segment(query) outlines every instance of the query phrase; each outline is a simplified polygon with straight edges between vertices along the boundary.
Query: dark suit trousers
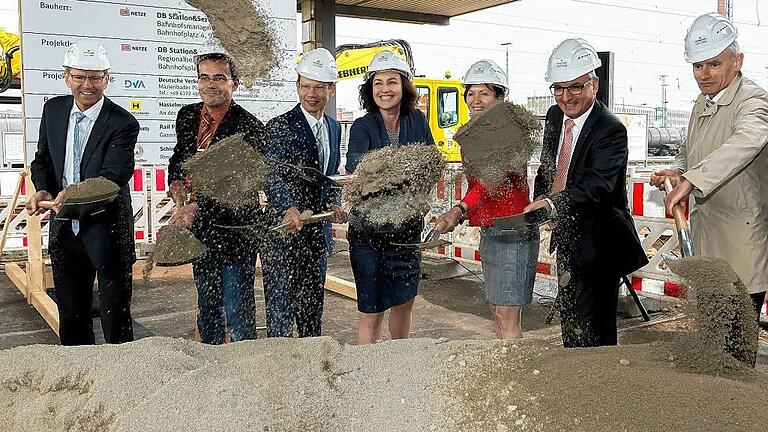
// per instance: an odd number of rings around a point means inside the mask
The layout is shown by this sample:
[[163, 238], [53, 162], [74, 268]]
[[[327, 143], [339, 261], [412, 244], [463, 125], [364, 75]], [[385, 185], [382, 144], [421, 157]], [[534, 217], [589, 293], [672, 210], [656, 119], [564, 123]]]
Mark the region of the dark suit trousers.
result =
[[321, 335], [321, 326], [324, 298], [324, 289], [327, 264], [327, 252], [323, 224], [305, 225], [299, 233], [275, 239], [262, 256], [263, 272], [263, 281], [266, 307], [267, 337], [287, 337], [291, 335], [292, 326], [295, 320], [298, 337], [313, 337]]
[[108, 272], [98, 272], [92, 262], [80, 237], [75, 237], [68, 222], [64, 222], [60, 228], [56, 241], [49, 246], [60, 325], [59, 330], [61, 345], [81, 345], [94, 344], [93, 322], [91, 316], [94, 278], [98, 275], [98, 288], [102, 326], [104, 334], [104, 338], [107, 343], [120, 343], [133, 341], [133, 332], [130, 305], [132, 293], [132, 275], [130, 267], [120, 270], [112, 270]]
[[596, 266], [586, 271], [574, 270], [567, 260], [558, 257], [558, 270], [561, 324], [563, 343], [565, 347], [591, 347], [617, 344], [617, 307], [620, 276], [610, 269], [600, 268]]

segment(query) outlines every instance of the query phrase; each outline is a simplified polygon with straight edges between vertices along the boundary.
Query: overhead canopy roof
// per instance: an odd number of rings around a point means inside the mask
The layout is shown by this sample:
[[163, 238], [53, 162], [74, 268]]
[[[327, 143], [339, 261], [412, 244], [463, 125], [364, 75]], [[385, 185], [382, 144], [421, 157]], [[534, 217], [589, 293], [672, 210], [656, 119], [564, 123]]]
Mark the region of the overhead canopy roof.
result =
[[406, 22], [447, 25], [451, 17], [477, 11], [491, 7], [509, 3], [518, 0], [374, 0], [336, 0], [336, 15], [341, 16], [377, 19]]

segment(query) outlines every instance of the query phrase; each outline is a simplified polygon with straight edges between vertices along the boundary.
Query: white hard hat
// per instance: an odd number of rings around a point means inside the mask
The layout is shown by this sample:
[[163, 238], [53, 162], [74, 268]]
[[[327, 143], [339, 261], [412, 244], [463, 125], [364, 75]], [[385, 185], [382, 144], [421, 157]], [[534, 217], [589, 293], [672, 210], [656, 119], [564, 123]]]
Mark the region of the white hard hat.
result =
[[338, 70], [335, 58], [330, 51], [324, 48], [316, 48], [302, 55], [300, 62], [295, 69], [298, 74], [306, 78], [321, 82], [329, 83], [334, 83], [338, 81]]
[[64, 67], [69, 67], [84, 70], [91, 70], [96, 71], [110, 69], [110, 64], [108, 58], [106, 49], [96, 41], [91, 39], [81, 39], [72, 44], [67, 48], [62, 65]]
[[573, 80], [600, 67], [602, 64], [594, 48], [585, 40], [579, 38], [574, 39], [567, 39], [560, 43], [553, 51], [549, 59], [548, 66], [545, 76], [546, 82], [564, 82]]
[[721, 53], [737, 39], [738, 31], [734, 25], [724, 16], [714, 13], [710, 13], [697, 17], [688, 29], [685, 39], [685, 60], [690, 63], [700, 62], [717, 56]]
[[508, 89], [508, 83], [506, 73], [493, 61], [489, 59], [483, 59], [472, 64], [466, 73], [462, 81], [463, 86], [467, 86], [477, 84], [491, 84], [501, 87], [506, 90]]
[[409, 80], [412, 80], [413, 74], [407, 62], [401, 57], [393, 51], [385, 50], [375, 55], [369, 64], [367, 73], [366, 80], [371, 78], [377, 71], [392, 70], [399, 72]]
[[204, 42], [203, 46], [199, 49], [197, 53], [193, 58], [194, 62], [197, 64], [203, 56], [214, 54], [219, 54], [223, 56], [230, 57], [226, 51], [223, 47], [220, 41], [216, 38], [212, 36], [212, 37]]

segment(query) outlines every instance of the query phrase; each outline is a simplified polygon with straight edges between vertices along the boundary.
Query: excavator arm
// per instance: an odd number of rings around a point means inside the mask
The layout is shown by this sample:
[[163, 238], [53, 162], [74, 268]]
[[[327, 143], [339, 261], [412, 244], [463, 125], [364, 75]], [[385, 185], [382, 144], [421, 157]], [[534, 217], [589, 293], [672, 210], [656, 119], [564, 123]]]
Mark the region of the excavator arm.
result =
[[18, 35], [0, 29], [0, 94], [10, 88], [20, 88], [21, 70], [21, 63], [20, 40]]
[[375, 55], [382, 51], [393, 51], [405, 59], [412, 71], [414, 71], [414, 63], [411, 48], [407, 41], [400, 39], [391, 39], [378, 41], [366, 44], [347, 44], [341, 45], [336, 48], [336, 58], [340, 81], [364, 76], [367, 71], [368, 65]]

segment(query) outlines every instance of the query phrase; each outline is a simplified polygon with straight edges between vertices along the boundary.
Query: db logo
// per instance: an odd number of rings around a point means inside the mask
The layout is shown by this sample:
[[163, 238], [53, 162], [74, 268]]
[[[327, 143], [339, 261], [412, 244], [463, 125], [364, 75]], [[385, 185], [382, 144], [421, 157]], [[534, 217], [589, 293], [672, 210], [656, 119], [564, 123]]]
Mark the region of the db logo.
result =
[[130, 16], [130, 9], [126, 8], [122, 8], [118, 11], [120, 12], [120, 16]]
[[121, 51], [130, 51], [131, 49], [131, 45], [126, 43], [122, 43], [124, 44], [121, 44]]

